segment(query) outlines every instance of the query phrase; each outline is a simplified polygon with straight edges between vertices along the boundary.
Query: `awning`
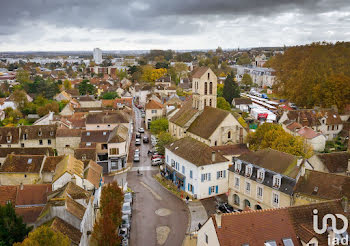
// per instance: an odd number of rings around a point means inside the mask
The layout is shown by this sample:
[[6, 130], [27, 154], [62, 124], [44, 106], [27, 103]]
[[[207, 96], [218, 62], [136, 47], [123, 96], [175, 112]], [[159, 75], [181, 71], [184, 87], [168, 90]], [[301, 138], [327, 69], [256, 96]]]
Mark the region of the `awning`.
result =
[[186, 177], [182, 174], [176, 171], [175, 173], [176, 177], [182, 180], [186, 179], [184, 178]]

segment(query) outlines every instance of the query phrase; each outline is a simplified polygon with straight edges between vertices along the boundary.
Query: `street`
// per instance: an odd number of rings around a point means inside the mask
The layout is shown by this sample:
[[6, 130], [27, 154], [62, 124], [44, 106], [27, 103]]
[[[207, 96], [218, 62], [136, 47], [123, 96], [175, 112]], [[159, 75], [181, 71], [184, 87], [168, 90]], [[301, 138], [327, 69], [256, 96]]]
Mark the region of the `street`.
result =
[[[188, 225], [188, 210], [185, 204], [180, 200], [160, 185], [152, 176], [159, 172], [159, 167], [151, 167], [151, 160], [147, 153], [151, 148], [151, 143], [146, 144], [142, 142], [141, 145], [135, 147], [140, 149], [140, 162], [134, 163], [133, 167], [127, 174], [127, 179], [128, 185], [134, 192], [134, 197], [133, 212], [131, 228], [130, 245], [134, 246], [157, 245], [165, 245], [178, 246], [182, 244]], [[137, 131], [139, 127], [144, 127], [143, 121], [140, 110], [134, 107], [135, 115], [134, 129]], [[142, 136], [150, 136], [149, 132], [145, 130]], [[134, 141], [129, 148], [135, 148]], [[137, 176], [137, 170], [140, 170], [141, 176]]]

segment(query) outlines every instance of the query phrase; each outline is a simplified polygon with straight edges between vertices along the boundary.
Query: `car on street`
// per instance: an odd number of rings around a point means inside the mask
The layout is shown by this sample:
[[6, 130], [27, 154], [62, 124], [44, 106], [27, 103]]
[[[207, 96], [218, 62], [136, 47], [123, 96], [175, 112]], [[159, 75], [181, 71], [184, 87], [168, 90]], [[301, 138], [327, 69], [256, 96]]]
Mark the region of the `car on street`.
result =
[[144, 133], [144, 131], [145, 133], [144, 128], [139, 128], [138, 131], [140, 133]]
[[134, 154], [134, 160], [133, 158], [134, 162], [139, 162], [140, 161], [140, 157], [139, 154]]
[[124, 194], [124, 202], [130, 202], [131, 205], [133, 202], [133, 200], [132, 193], [130, 192], [128, 192]]
[[125, 237], [126, 239], [130, 237], [129, 230], [128, 228], [124, 227], [120, 227], [119, 230], [118, 234], [120, 234], [118, 235], [124, 239]]
[[149, 143], [149, 139], [146, 135], [144, 138], [143, 136], [143, 143]]
[[140, 149], [135, 149], [134, 153], [140, 155]]
[[129, 243], [127, 238], [123, 238], [121, 244], [121, 246], [128, 246], [129, 244]]
[[223, 213], [227, 213], [238, 212], [238, 210], [233, 208], [232, 206], [227, 203], [222, 203], [218, 205], [217, 206], [217, 210]]
[[163, 164], [163, 159], [159, 158], [154, 159], [152, 160], [152, 164], [151, 165], [153, 166], [157, 166]]
[[129, 229], [130, 231], [130, 221], [131, 223], [130, 218], [128, 215], [123, 215], [122, 218], [122, 222], [121, 227], [124, 227]]
[[155, 159], [159, 159], [157, 158], [164, 159], [164, 156], [159, 154], [155, 154], [154, 155], [153, 154], [151, 158], [152, 160]]
[[135, 141], [135, 145], [141, 145], [141, 141], [140, 138], [137, 138]]
[[140, 139], [141, 137], [141, 133], [136, 133], [135, 137], [136, 139]]
[[129, 202], [124, 202], [122, 208], [122, 214], [124, 215], [128, 215], [132, 216], [131, 205], [131, 203]]
[[142, 113], [141, 116], [143, 118], [145, 118], [145, 113]]

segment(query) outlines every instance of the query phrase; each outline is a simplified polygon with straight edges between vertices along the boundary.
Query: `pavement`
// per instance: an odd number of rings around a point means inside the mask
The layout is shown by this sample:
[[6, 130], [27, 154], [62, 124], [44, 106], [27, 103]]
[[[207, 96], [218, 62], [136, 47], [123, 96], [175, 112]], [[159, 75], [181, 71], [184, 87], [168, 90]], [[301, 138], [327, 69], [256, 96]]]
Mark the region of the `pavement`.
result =
[[[183, 201], [179, 199], [159, 184], [153, 177], [153, 176], [159, 172], [159, 167], [152, 167], [150, 158], [147, 154], [148, 150], [151, 149], [151, 143], [146, 144], [141, 143], [141, 146], [136, 146], [140, 151], [140, 162], [134, 162], [133, 166], [127, 174], [127, 179], [128, 185], [134, 192], [134, 199], [131, 224], [130, 239], [129, 244], [134, 246], [155, 245], [164, 245], [177, 246], [181, 245], [184, 239], [188, 224], [188, 209]], [[139, 110], [134, 107], [135, 115], [134, 127], [136, 131], [140, 127], [144, 127], [143, 119]], [[150, 135], [150, 133], [146, 132], [141, 136]], [[139, 170], [142, 175], [138, 175], [137, 170]], [[134, 140], [131, 145], [134, 149]]]
[[202, 225], [207, 221], [208, 217], [207, 212], [201, 201], [190, 201], [188, 204], [188, 208], [190, 212], [191, 219], [190, 226], [188, 232], [193, 232], [199, 229], [198, 227], [200, 222], [201, 226]]

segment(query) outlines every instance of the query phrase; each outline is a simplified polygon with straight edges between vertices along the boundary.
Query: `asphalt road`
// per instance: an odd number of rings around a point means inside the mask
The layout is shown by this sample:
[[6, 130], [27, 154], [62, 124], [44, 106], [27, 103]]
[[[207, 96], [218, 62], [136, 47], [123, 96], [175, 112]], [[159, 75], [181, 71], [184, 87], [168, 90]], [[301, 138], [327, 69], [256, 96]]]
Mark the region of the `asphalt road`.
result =
[[[131, 226], [130, 245], [135, 246], [148, 246], [159, 245], [180, 246], [185, 236], [188, 224], [188, 211], [186, 205], [180, 200], [160, 185], [153, 177], [158, 172], [158, 167], [151, 167], [151, 161], [147, 153], [151, 147], [151, 143], [145, 144], [143, 143], [136, 148], [140, 148], [140, 162], [134, 164], [132, 169], [127, 174], [127, 179], [128, 185], [135, 193], [134, 198], [132, 222]], [[139, 110], [135, 108], [135, 130], [142, 126], [144, 128], [143, 119]], [[137, 176], [137, 168], [143, 175]], [[150, 134], [146, 132], [142, 136], [148, 135], [150, 138]]]

